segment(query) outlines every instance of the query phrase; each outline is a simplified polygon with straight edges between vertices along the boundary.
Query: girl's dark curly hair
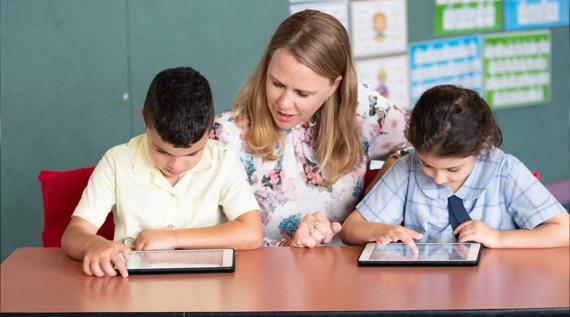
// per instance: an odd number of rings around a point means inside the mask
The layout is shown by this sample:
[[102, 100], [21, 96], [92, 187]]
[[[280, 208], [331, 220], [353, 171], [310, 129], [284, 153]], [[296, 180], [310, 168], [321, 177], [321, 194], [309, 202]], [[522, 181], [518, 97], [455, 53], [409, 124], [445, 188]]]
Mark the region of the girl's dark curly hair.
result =
[[502, 133], [496, 122], [493, 113], [486, 102], [474, 91], [452, 85], [441, 85], [430, 88], [422, 94], [411, 114], [406, 131], [406, 137], [419, 153], [427, 153], [443, 157], [466, 157], [472, 155], [476, 155], [493, 147], [499, 147], [502, 143]]

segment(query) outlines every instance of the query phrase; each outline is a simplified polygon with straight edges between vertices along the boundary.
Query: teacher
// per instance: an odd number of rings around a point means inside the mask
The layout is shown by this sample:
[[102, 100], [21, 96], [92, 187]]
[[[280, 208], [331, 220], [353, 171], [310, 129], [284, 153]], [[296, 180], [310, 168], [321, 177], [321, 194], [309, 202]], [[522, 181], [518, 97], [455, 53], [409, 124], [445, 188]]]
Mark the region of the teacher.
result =
[[231, 111], [220, 114], [215, 120], [211, 133], [211, 138], [229, 143], [237, 150], [261, 208], [261, 214], [264, 227], [264, 246], [314, 247], [322, 243], [329, 243], [341, 228], [341, 223], [352, 210], [363, 191], [363, 178], [370, 158], [385, 159], [406, 141], [403, 132], [406, 122], [407, 113], [365, 85], [357, 84], [348, 35], [342, 24], [332, 16], [315, 10], [306, 10], [290, 16], [281, 23], [271, 39], [255, 71], [240, 89], [232, 104]]

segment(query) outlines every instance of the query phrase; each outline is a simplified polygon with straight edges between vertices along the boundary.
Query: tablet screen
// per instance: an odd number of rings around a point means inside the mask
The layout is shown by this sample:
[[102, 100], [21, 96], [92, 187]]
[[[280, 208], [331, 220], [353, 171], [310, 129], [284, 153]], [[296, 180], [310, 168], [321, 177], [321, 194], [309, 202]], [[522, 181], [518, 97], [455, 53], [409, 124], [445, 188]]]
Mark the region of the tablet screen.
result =
[[419, 253], [414, 253], [409, 246], [402, 243], [390, 243], [385, 245], [381, 245], [374, 243], [368, 243], [359, 257], [359, 264], [381, 265], [382, 264], [409, 264], [413, 265], [424, 264], [445, 265], [449, 264], [466, 265], [472, 265], [478, 263], [481, 247], [480, 243], [416, 243]]
[[130, 253], [126, 266], [127, 270], [134, 273], [141, 272], [181, 272], [204, 271], [233, 271], [234, 265], [233, 261], [234, 257], [234, 250], [230, 249], [201, 249], [199, 250], [176, 250], [154, 251], [134, 251]]

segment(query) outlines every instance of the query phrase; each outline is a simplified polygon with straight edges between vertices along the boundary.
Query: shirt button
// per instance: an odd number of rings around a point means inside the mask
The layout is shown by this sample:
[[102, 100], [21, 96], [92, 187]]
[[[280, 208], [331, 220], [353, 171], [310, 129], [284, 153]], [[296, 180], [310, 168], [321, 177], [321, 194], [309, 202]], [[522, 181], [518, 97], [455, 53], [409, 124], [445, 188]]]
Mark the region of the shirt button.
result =
[[169, 230], [170, 230], [174, 229], [174, 225], [170, 224], [168, 225], [167, 225], [166, 229]]

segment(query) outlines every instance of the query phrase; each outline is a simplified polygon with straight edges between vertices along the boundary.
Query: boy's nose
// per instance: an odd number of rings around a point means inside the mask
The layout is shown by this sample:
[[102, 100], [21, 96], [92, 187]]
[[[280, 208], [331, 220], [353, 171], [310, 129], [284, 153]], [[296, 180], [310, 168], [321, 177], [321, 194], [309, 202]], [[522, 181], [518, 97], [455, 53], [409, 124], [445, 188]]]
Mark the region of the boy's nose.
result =
[[173, 170], [178, 170], [178, 168], [180, 164], [181, 161], [180, 158], [175, 157], [168, 161], [168, 167]]

